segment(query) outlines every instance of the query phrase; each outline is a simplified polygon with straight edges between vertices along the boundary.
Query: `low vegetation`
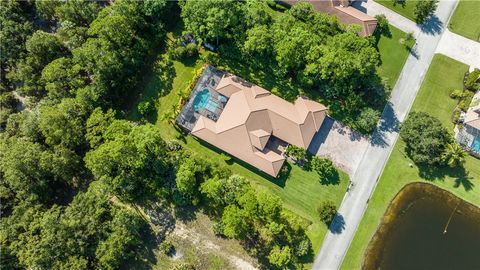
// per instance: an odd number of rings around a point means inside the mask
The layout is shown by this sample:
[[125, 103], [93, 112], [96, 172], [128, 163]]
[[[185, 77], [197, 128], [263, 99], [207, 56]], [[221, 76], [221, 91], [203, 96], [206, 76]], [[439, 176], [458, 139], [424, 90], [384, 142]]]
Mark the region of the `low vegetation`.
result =
[[334, 202], [330, 201], [325, 201], [318, 207], [318, 211], [320, 218], [325, 224], [330, 225], [334, 218], [337, 213], [337, 210]]
[[[353, 241], [342, 265], [341, 269], [356, 269], [361, 267], [363, 256], [368, 243], [375, 232], [390, 201], [406, 184], [417, 181], [427, 181], [447, 190], [467, 201], [480, 207], [480, 160], [470, 156], [465, 156], [465, 162], [460, 164], [453, 168], [447, 165], [426, 166], [421, 164], [416, 164], [405, 151], [407, 144], [400, 138], [395, 145], [374, 193], [371, 198], [363, 219]], [[450, 133], [453, 128], [451, 121], [451, 114], [457, 103], [449, 98], [452, 89], [462, 89], [464, 73], [468, 70], [468, 66], [442, 55], [435, 55], [417, 96], [409, 116], [423, 112], [437, 119], [441, 124]]]
[[377, 2], [405, 17], [409, 19], [418, 23], [423, 23], [434, 13], [436, 9], [438, 4], [438, 0], [420, 0], [416, 1], [412, 0], [374, 0]]
[[478, 1], [464, 0], [460, 0], [456, 8], [454, 13], [449, 22], [448, 28], [453, 32], [475, 41], [480, 41], [480, 26], [478, 23], [478, 14], [480, 14], [480, 4]]

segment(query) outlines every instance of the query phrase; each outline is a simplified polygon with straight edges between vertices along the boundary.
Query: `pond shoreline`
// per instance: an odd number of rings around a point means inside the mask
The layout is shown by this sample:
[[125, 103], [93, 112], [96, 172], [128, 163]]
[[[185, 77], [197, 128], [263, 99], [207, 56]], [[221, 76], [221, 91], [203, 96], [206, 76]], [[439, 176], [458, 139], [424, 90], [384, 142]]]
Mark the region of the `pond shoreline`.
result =
[[[437, 199], [447, 204], [449, 208], [454, 209], [453, 213], [461, 213], [472, 213], [471, 217], [480, 219], [480, 208], [469, 202], [464, 200], [450, 192], [430, 183], [420, 182], [414, 182], [406, 185], [400, 190], [390, 202], [374, 235], [370, 240], [364, 255], [362, 263], [362, 269], [378, 269], [384, 259], [382, 255], [384, 254], [386, 248], [384, 243], [385, 239], [392, 235], [395, 223], [400, 219], [397, 218], [406, 214], [410, 208], [423, 199]], [[447, 229], [448, 225], [444, 228]]]

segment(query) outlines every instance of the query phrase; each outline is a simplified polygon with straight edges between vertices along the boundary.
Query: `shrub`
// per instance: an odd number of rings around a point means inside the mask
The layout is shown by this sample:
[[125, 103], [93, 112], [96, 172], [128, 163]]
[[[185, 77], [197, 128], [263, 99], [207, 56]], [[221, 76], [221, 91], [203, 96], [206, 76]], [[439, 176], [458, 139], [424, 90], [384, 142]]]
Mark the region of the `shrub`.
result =
[[180, 60], [180, 59], [184, 58], [187, 52], [185, 47], [182, 45], [179, 46], [174, 48], [171, 52], [171, 57], [176, 60]]
[[365, 108], [359, 115], [356, 121], [357, 128], [363, 133], [368, 134], [372, 133], [376, 127], [378, 120], [379, 122], [380, 116], [380, 112], [371, 108]]
[[460, 116], [461, 115], [461, 111], [460, 110], [456, 110], [453, 112], [452, 119], [452, 123], [457, 124]]
[[163, 254], [168, 255], [172, 252], [173, 252], [174, 248], [173, 244], [170, 241], [166, 240], [160, 244], [159, 249]]
[[287, 246], [285, 246], [281, 248], [279, 246], [275, 245], [271, 251], [268, 257], [269, 262], [273, 265], [279, 268], [286, 268], [290, 264], [292, 260], [292, 256], [290, 248]]
[[195, 270], [195, 268], [193, 264], [187, 263], [180, 263], [176, 264], [173, 268], [173, 270]]
[[298, 147], [294, 145], [289, 145], [286, 150], [285, 153], [286, 155], [295, 159], [298, 161], [302, 161], [306, 159], [307, 157], [307, 155], [306, 150], [300, 147]]
[[322, 183], [326, 180], [332, 178], [334, 178], [337, 173], [336, 169], [333, 164], [329, 159], [324, 158], [320, 158], [316, 156], [313, 156], [310, 162], [311, 169], [317, 172], [319, 176]]
[[318, 211], [320, 218], [325, 224], [330, 225], [334, 218], [337, 213], [337, 211], [335, 203], [332, 201], [328, 200], [323, 202], [322, 203], [318, 208]]
[[190, 44], [187, 44], [185, 48], [186, 50], [186, 56], [191, 57], [196, 56], [198, 53], [198, 49], [197, 45], [193, 43], [188, 43]]
[[377, 24], [376, 31], [377, 31], [381, 34], [388, 34], [389, 32], [389, 22], [385, 15], [383, 14], [380, 14], [375, 16], [376, 20], [377, 18]]
[[474, 94], [473, 92], [469, 91], [465, 91], [462, 98], [458, 104], [458, 107], [463, 111], [467, 111], [469, 107]]
[[295, 255], [299, 257], [300, 257], [304, 256], [308, 254], [312, 251], [312, 248], [311, 241], [307, 238], [299, 242], [295, 249]]
[[148, 101], [144, 101], [139, 103], [137, 108], [138, 108], [139, 113], [143, 116], [146, 116], [153, 112], [154, 106]]
[[216, 236], [223, 236], [224, 234], [224, 226], [222, 222], [214, 222], [212, 225], [212, 227], [213, 231]]
[[459, 99], [464, 97], [464, 94], [462, 90], [456, 89], [452, 91], [450, 95], [451, 98], [454, 99]]
[[480, 69], [475, 69], [473, 72], [469, 73], [466, 79], [465, 83], [465, 87], [470, 90], [477, 91], [475, 90], [480, 90], [480, 81], [479, 83], [480, 77]]

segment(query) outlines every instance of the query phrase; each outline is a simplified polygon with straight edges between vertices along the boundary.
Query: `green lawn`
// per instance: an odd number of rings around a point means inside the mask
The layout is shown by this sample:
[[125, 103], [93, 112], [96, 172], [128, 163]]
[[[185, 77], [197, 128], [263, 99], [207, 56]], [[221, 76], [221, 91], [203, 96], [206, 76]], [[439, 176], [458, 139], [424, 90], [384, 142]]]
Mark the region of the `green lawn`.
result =
[[480, 18], [479, 20], [480, 12], [480, 1], [476, 0], [460, 0], [460, 1], [450, 21], [448, 26], [451, 31], [473, 40], [480, 41]]
[[[413, 163], [404, 153], [405, 144], [400, 138], [396, 143], [375, 191], [370, 201], [366, 212], [349, 249], [341, 268], [346, 269], [360, 269], [366, 248], [371, 238], [374, 234], [391, 199], [408, 183], [419, 181], [427, 181], [447, 190], [460, 197], [470, 202], [480, 206], [480, 160], [470, 156], [466, 160], [465, 171], [458, 169], [438, 169], [430, 173], [420, 170], [417, 166], [409, 167]], [[452, 89], [461, 89], [464, 72], [468, 71], [468, 66], [442, 55], [437, 54], [433, 59], [413, 106], [411, 111], [424, 111], [438, 118], [450, 130], [454, 129], [449, 117], [456, 106], [456, 101], [450, 99], [449, 95]]]
[[[142, 86], [144, 90], [142, 95], [137, 99], [137, 103], [146, 100], [155, 100], [157, 111], [155, 115], [149, 116], [148, 120], [160, 127], [162, 138], [167, 139], [177, 139], [187, 148], [199, 155], [227, 166], [233, 172], [244, 176], [251, 180], [252, 184], [259, 189], [266, 189], [282, 198], [286, 208], [304, 218], [308, 226], [308, 234], [312, 241], [314, 250], [318, 250], [328, 228], [317, 218], [316, 208], [324, 200], [334, 200], [339, 206], [349, 181], [348, 175], [340, 171], [340, 183], [336, 185], [323, 185], [319, 183], [316, 172], [306, 171], [295, 165], [289, 163], [291, 170], [288, 179], [275, 179], [240, 161], [221, 154], [219, 150], [198, 140], [191, 136], [183, 136], [166, 120], [162, 118], [180, 99], [179, 93], [186, 89], [197, 71], [201, 68], [204, 63], [200, 56], [197, 60], [173, 61], [173, 69], [166, 73], [163, 68], [155, 69], [146, 75]], [[230, 71], [266, 88], [277, 94], [289, 99], [294, 99], [298, 94], [303, 93], [302, 89], [287, 80], [280, 82], [267, 72], [260, 72], [254, 67], [242, 65], [233, 61], [223, 60], [215, 65], [221, 69]], [[379, 70], [380, 75], [387, 78], [392, 86], [397, 79], [399, 74], [408, 55], [408, 51], [398, 40], [406, 34], [395, 28], [391, 27], [391, 37], [381, 36], [377, 45], [382, 56], [382, 65]], [[128, 115], [129, 119], [140, 120], [140, 115], [134, 105]], [[182, 31], [176, 31], [167, 35], [171, 38]], [[208, 53], [202, 52], [203, 56]], [[162, 56], [159, 56], [159, 63]]]
[[392, 0], [376, 0], [374, 1], [388, 8], [405, 17], [413, 21], [415, 21], [414, 9], [416, 1], [412, 0], [406, 0], [402, 3], [396, 3]]
[[412, 40], [406, 44], [401, 44], [401, 39], [405, 38], [407, 34], [398, 29], [391, 25], [389, 25], [390, 33], [389, 35], [381, 35], [378, 40], [377, 47], [380, 54], [381, 60], [381, 64], [378, 69], [378, 73], [382, 78], [386, 78], [390, 86], [393, 87], [395, 84], [407, 59], [410, 52], [410, 48], [413, 46], [414, 40]]
[[192, 136], [183, 136], [169, 123], [161, 118], [164, 113], [170, 109], [172, 105], [177, 103], [179, 98], [178, 92], [186, 88], [197, 70], [203, 63], [199, 60], [195, 64], [187, 65], [177, 61], [174, 61], [176, 76], [173, 82], [173, 86], [172, 91], [168, 94], [159, 98], [158, 104], [160, 104], [156, 124], [161, 130], [163, 139], [176, 139], [183, 143], [187, 149], [191, 150], [198, 155], [228, 167], [233, 172], [242, 175], [251, 180], [252, 184], [259, 189], [267, 189], [282, 198], [286, 208], [302, 217], [313, 224], [309, 228], [308, 233], [312, 240], [315, 250], [318, 249], [326, 232], [327, 227], [321, 223], [316, 213], [316, 207], [324, 200], [330, 199], [340, 204], [349, 181], [348, 175], [340, 171], [340, 182], [336, 185], [323, 185], [318, 182], [318, 175], [314, 172], [306, 171], [295, 165], [289, 164], [291, 170], [288, 179], [279, 179], [273, 178], [245, 163], [241, 161], [226, 155], [222, 155], [220, 150], [201, 141]]
[[[161, 116], [170, 111], [173, 105], [177, 104], [180, 98], [179, 94], [187, 88], [196, 73], [205, 62], [200, 58], [183, 61], [173, 61], [173, 68], [169, 73], [169, 78], [162, 69], [155, 69], [149, 74], [145, 75], [143, 94], [137, 99], [137, 103], [146, 100], [153, 100], [157, 108], [155, 115], [149, 116], [147, 120], [157, 125], [160, 129], [162, 137], [167, 140], [172, 139], [178, 140], [188, 149], [200, 156], [228, 167], [232, 172], [244, 176], [250, 180], [254, 187], [267, 190], [279, 196], [283, 201], [286, 208], [304, 219], [308, 234], [312, 241], [314, 250], [319, 248], [328, 228], [321, 222], [315, 210], [321, 202], [328, 199], [340, 204], [349, 181], [348, 175], [340, 171], [339, 183], [335, 185], [322, 185], [316, 172], [306, 171], [295, 165], [288, 164], [291, 170], [287, 179], [276, 179], [241, 161], [223, 154], [218, 149], [199, 140], [192, 136], [182, 136], [174, 126]], [[128, 114], [128, 118], [132, 120], [139, 120], [140, 116], [134, 104]], [[228, 65], [216, 66], [222, 69], [230, 70], [234, 63], [228, 63]], [[237, 71], [254, 72], [246, 67], [237, 67]], [[257, 79], [268, 77], [268, 74], [254, 74]], [[278, 92], [291, 87], [289, 85], [281, 89], [275, 88]], [[271, 83], [267, 80], [263, 84]], [[162, 58], [160, 54], [158, 62]]]

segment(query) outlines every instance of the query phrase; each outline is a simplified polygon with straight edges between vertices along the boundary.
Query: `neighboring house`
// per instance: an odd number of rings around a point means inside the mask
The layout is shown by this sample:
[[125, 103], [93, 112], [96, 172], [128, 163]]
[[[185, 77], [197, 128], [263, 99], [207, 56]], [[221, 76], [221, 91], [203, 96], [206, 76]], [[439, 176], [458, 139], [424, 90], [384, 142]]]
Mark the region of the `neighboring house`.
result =
[[192, 92], [190, 99], [177, 118], [178, 124], [191, 132], [191, 134], [263, 171], [272, 176], [277, 176], [285, 160], [284, 152], [288, 144], [292, 144], [307, 149], [315, 133], [319, 130], [326, 115], [326, 107], [321, 104], [303, 97], [298, 97], [294, 103], [286, 101], [264, 89], [229, 73], [219, 71], [211, 66], [207, 66]]
[[375, 18], [368, 15], [350, 6], [352, 1], [346, 0], [283, 0], [279, 1], [291, 6], [299, 2], [308, 2], [312, 4], [316, 10], [320, 12], [325, 13], [336, 16], [340, 22], [346, 25], [355, 24], [360, 25], [363, 29], [358, 33], [362, 36], [368, 36], [372, 35], [377, 25], [377, 21]]
[[480, 92], [477, 92], [472, 101], [472, 106], [467, 111], [463, 117], [463, 122], [462, 127], [459, 132], [457, 136], [457, 141], [467, 149], [468, 151], [477, 156], [480, 156]]

